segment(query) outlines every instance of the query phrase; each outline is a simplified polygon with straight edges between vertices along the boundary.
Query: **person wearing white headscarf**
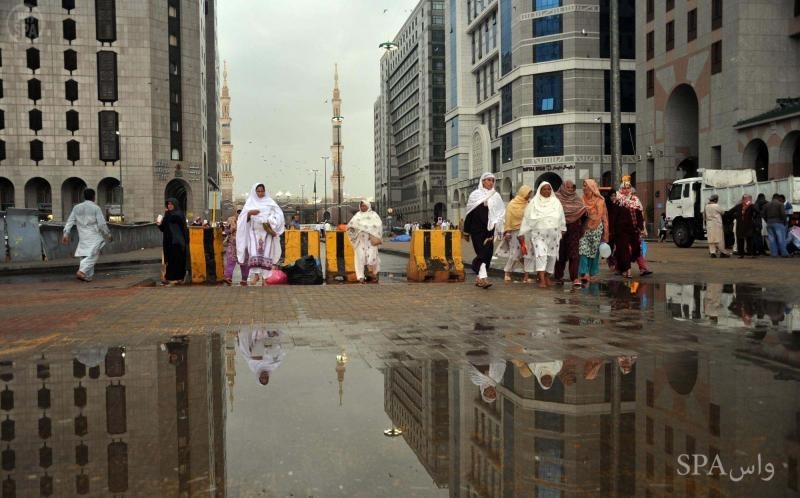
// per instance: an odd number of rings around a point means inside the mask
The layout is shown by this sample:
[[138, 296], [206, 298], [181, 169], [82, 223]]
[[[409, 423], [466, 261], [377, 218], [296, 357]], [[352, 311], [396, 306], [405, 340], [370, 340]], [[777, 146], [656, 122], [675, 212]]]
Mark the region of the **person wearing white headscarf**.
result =
[[248, 264], [250, 269], [250, 285], [257, 283], [260, 277], [263, 283], [271, 274], [273, 267], [279, 260], [281, 256], [280, 237], [284, 230], [285, 221], [283, 212], [276, 202], [269, 197], [263, 183], [258, 183], [253, 185], [247, 200], [238, 218], [236, 237], [237, 257], [239, 264]]
[[[479, 388], [483, 402], [491, 403], [495, 401], [497, 397], [496, 387], [501, 381], [504, 375], [506, 368], [506, 363], [503, 361], [492, 361], [488, 366], [488, 370], [484, 373], [476, 365], [471, 365], [469, 372], [471, 382]], [[484, 365], [482, 368], [487, 369]]]
[[355, 213], [347, 225], [347, 233], [354, 250], [354, 259], [356, 275], [360, 283], [365, 283], [365, 265], [371, 279], [377, 281], [377, 276], [380, 266], [378, 247], [382, 242], [382, 221], [377, 213], [371, 210], [371, 204], [366, 200], [362, 200], [359, 205], [359, 211]]
[[541, 388], [548, 391], [552, 386], [557, 376], [562, 369], [563, 365], [563, 362], [559, 360], [555, 360], [555, 361], [530, 363], [529, 366]]
[[268, 330], [256, 329], [251, 331], [244, 330], [237, 333], [237, 341], [240, 353], [247, 362], [250, 369], [255, 375], [261, 385], [268, 385], [271, 374], [277, 369], [286, 355], [281, 344], [282, 333], [278, 330]]
[[566, 231], [566, 221], [562, 204], [554, 194], [551, 185], [547, 182], [542, 182], [539, 186], [535, 195], [526, 209], [520, 230], [520, 234], [530, 239], [529, 249], [533, 251], [535, 259], [535, 270], [539, 275], [539, 287], [544, 288], [549, 286], [549, 273], [553, 273], [559, 252], [559, 245], [561, 237]]
[[470, 195], [467, 203], [464, 224], [464, 237], [468, 242], [471, 238], [476, 257], [472, 262], [472, 269], [477, 274], [476, 285], [485, 289], [491, 286], [488, 280], [488, 271], [494, 251], [493, 243], [496, 231], [502, 235], [503, 229], [503, 219], [505, 215], [505, 206], [499, 193], [494, 189], [495, 179], [493, 174], [488, 172], [481, 175], [478, 187]]

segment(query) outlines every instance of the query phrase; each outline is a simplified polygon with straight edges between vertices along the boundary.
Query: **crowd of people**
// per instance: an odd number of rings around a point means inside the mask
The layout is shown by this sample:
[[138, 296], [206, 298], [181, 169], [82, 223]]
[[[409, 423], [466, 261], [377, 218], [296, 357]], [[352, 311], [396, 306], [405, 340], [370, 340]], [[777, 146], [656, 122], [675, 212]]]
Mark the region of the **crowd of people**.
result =
[[642, 277], [651, 274], [641, 250], [646, 231], [642, 204], [635, 194], [629, 177], [624, 177], [618, 191], [612, 191], [608, 199], [603, 197], [596, 182], [589, 178], [582, 183], [583, 196], [578, 196], [576, 184], [567, 179], [555, 193], [551, 184], [545, 181], [541, 182], [534, 193], [530, 186], [524, 185], [519, 188], [516, 195], [506, 206], [495, 188], [495, 176], [491, 173], [484, 173], [476, 190], [472, 192], [468, 200], [464, 222], [464, 239], [472, 242], [476, 256], [472, 262], [472, 269], [477, 274], [475, 285], [484, 289], [489, 289], [488, 270], [495, 256], [508, 258], [504, 270], [504, 281], [512, 282], [515, 267], [522, 266], [524, 284], [538, 280], [539, 287], [546, 288], [565, 281], [566, 270], [573, 285], [580, 286], [596, 281], [600, 268], [601, 246], [606, 245], [612, 252], [608, 257], [609, 264], [621, 277], [632, 278], [631, 265], [636, 262]]
[[775, 193], [769, 202], [761, 192], [754, 203], [751, 195], [745, 194], [737, 204], [727, 211], [719, 206], [719, 196], [711, 195], [704, 209], [704, 215], [711, 258], [730, 258], [735, 239], [736, 245], [736, 253], [740, 259], [749, 256], [754, 258], [760, 255], [766, 255], [768, 250], [770, 256], [786, 258], [800, 250], [800, 217], [794, 214], [792, 204], [781, 194]]

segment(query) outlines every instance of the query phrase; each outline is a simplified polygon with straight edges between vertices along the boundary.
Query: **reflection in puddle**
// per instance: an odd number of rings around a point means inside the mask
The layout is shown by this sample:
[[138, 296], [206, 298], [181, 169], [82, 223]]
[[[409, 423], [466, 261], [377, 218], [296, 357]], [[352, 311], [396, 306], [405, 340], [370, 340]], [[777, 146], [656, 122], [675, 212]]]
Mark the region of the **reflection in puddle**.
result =
[[[3, 496], [130, 494], [138, 496], [208, 495], [223, 496], [528, 496], [642, 496], [661, 493], [703, 496], [772, 496], [797, 494], [800, 451], [800, 377], [796, 367], [750, 350], [629, 355], [528, 354], [526, 349], [479, 349], [437, 360], [415, 360], [407, 354], [401, 364], [372, 366], [360, 355], [341, 348], [295, 347], [287, 333], [274, 327], [249, 327], [209, 336], [176, 336], [152, 346], [100, 345], [0, 361], [0, 393]], [[746, 473], [759, 460], [760, 472]]]

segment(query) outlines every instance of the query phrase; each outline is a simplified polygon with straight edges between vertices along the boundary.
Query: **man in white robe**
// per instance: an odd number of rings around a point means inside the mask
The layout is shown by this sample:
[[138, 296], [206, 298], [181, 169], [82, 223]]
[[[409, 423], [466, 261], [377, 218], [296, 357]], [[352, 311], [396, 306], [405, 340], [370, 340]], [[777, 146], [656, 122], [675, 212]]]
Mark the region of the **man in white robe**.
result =
[[272, 371], [277, 369], [286, 355], [281, 342], [283, 334], [278, 330], [253, 329], [237, 332], [237, 341], [240, 353], [247, 362], [250, 369], [255, 375], [260, 385], [268, 385]]
[[77, 226], [79, 242], [74, 255], [82, 258], [79, 265], [79, 269], [76, 273], [77, 278], [86, 282], [91, 282], [94, 274], [94, 267], [99, 257], [100, 251], [107, 241], [111, 242], [111, 234], [101, 210], [95, 202], [95, 191], [91, 189], [84, 189], [84, 195], [85, 201], [74, 206], [63, 231], [62, 242], [66, 246], [69, 242], [69, 234], [73, 226]]

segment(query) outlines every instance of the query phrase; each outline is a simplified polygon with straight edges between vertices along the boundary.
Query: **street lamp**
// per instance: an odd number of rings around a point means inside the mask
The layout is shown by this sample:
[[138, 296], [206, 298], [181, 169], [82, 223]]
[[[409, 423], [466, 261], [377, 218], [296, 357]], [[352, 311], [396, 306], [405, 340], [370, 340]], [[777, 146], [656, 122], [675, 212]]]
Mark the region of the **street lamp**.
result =
[[[323, 205], [324, 213], [327, 213], [327, 161], [329, 158], [329, 156], [321, 156], [324, 162], [324, 170], [323, 174], [324, 190]], [[325, 219], [323, 220], [327, 222], [329, 220]], [[323, 218], [325, 218], [325, 214], [323, 214]]]
[[603, 172], [604, 150], [604, 125], [602, 120], [602, 116], [595, 117], [595, 121], [599, 123], [600, 127], [600, 173], [602, 179]]
[[392, 226], [391, 224], [392, 220], [393, 208], [389, 207], [388, 209], [387, 207], [387, 233], [390, 238], [392, 235]]
[[124, 195], [122, 175], [122, 157], [121, 159], [122, 147], [121, 148], [122, 137], [120, 131], [116, 130], [115, 134], [117, 135], [118, 139], [117, 147], [118, 151], [119, 169], [119, 186], [120, 208], [120, 222], [124, 222]]
[[344, 118], [340, 115], [337, 115], [332, 117], [332, 121], [336, 123], [337, 137], [336, 143], [337, 149], [337, 154], [335, 167], [337, 171], [337, 182], [338, 186], [337, 203], [337, 224], [342, 224], [342, 197], [341, 180], [342, 172], [341, 141], [341, 124]]
[[309, 171], [312, 171], [314, 174], [314, 182], [313, 186], [314, 200], [314, 223], [318, 223], [317, 214], [317, 208], [318, 210], [317, 203], [317, 177], [318, 169], [313, 169]]
[[[387, 200], [391, 202], [391, 172], [390, 159], [387, 146], [385, 150], [386, 156], [386, 167], [384, 173], [385, 174], [386, 196]], [[387, 60], [386, 78], [385, 82], [386, 86], [385, 95], [385, 102], [386, 112], [383, 113], [384, 116], [388, 115], [389, 104], [387, 103], [391, 100], [390, 91], [390, 76]], [[385, 55], [396, 50], [400, 47], [395, 43], [388, 40], [379, 44], [379, 48], [384, 49]], [[391, 210], [390, 207], [387, 211], [387, 218], [391, 220]], [[391, 225], [389, 225], [389, 233], [391, 236]]]

